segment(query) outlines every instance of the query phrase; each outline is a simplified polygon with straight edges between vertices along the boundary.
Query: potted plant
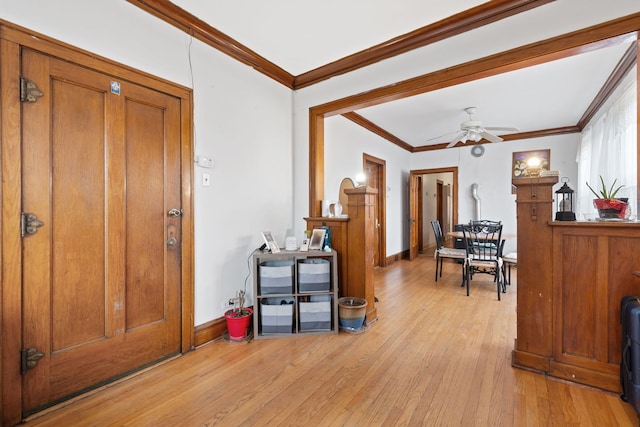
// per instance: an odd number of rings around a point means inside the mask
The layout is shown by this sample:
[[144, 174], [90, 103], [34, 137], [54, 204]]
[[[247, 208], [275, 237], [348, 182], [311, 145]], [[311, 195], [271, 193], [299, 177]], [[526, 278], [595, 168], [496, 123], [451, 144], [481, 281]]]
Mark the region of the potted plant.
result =
[[628, 217], [628, 198], [614, 198], [620, 189], [624, 187], [624, 185], [620, 185], [616, 187], [617, 178], [608, 189], [602, 176], [600, 176], [601, 188], [599, 193], [594, 190], [588, 183], [586, 183], [588, 187], [596, 197], [593, 201], [594, 206], [598, 211], [600, 218], [620, 218], [624, 219]]
[[245, 292], [240, 289], [234, 299], [234, 307], [225, 312], [224, 316], [226, 320], [229, 336], [230, 341], [243, 341], [249, 334], [253, 310], [252, 308], [244, 307], [245, 297], [244, 298]]

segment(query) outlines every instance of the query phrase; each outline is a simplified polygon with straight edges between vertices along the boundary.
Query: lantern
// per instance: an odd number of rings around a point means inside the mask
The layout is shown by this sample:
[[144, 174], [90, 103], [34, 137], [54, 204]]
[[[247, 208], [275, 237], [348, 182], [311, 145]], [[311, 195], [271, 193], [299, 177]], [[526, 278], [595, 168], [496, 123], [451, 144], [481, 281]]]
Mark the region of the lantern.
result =
[[555, 217], [555, 221], [575, 221], [576, 219], [575, 213], [573, 211], [573, 204], [574, 190], [569, 187], [567, 183], [569, 181], [566, 177], [562, 179], [563, 184], [560, 189], [556, 190], [557, 207], [557, 211]]

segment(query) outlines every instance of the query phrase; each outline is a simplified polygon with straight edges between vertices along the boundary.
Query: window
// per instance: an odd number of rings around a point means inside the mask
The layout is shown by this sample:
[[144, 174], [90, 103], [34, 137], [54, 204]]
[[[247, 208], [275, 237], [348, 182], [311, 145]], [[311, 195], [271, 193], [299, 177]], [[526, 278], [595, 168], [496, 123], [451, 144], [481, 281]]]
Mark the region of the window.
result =
[[610, 187], [616, 178], [617, 185], [625, 185], [615, 197], [626, 197], [632, 210], [631, 215], [638, 215], [637, 190], [637, 114], [637, 82], [634, 80], [621, 90], [618, 95], [583, 131], [580, 145], [577, 152], [578, 172], [577, 199], [576, 212], [580, 220], [583, 214], [595, 212], [592, 201], [594, 197], [586, 185], [586, 181], [595, 189], [600, 188], [600, 175]]

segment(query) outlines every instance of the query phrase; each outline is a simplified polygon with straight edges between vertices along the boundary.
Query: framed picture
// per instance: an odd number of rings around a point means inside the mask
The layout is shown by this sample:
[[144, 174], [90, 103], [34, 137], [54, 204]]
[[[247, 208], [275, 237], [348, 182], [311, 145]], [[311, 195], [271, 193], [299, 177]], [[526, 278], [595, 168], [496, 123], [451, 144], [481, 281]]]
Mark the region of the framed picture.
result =
[[271, 233], [272, 232], [262, 232], [262, 236], [267, 246], [270, 250], [272, 253], [276, 253], [280, 252], [280, 250]]
[[550, 149], [546, 149], [542, 150], [536, 150], [520, 152], [513, 152], [512, 169], [512, 178], [522, 178], [530, 176], [530, 172], [528, 162], [533, 158], [538, 158], [540, 161], [540, 170], [549, 170], [550, 166]]
[[324, 229], [313, 229], [312, 231], [312, 235], [309, 244], [309, 249], [312, 250], [322, 250], [323, 245], [325, 237], [326, 230]]

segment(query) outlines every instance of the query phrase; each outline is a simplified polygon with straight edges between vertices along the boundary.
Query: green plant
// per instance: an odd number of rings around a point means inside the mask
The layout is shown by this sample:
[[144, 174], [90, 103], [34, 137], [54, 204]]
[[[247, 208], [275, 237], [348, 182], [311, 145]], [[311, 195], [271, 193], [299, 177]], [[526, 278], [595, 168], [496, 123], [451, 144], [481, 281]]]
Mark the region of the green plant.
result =
[[618, 191], [625, 185], [620, 185], [614, 189], [617, 180], [616, 178], [608, 190], [606, 185], [602, 176], [600, 176], [601, 185], [601, 189], [599, 193], [594, 190], [587, 181], [586, 185], [598, 199], [614, 199]]
[[226, 314], [230, 317], [235, 318], [243, 317], [248, 315], [252, 313], [252, 311], [244, 308], [245, 298], [245, 291], [241, 290], [237, 292], [236, 297], [232, 299], [234, 302], [234, 306], [232, 309], [228, 310]]

